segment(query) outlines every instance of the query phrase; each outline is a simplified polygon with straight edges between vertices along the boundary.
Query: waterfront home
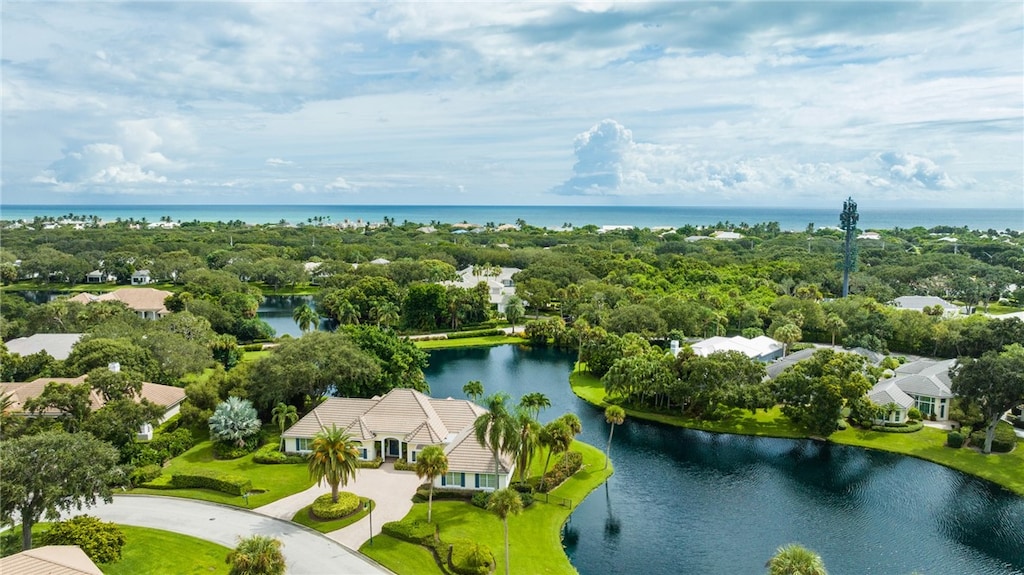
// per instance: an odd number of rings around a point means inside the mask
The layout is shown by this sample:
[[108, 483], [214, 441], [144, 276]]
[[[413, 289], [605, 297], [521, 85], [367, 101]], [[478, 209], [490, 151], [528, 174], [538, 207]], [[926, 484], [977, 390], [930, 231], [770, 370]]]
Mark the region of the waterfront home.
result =
[[518, 273], [522, 269], [511, 267], [469, 266], [457, 272], [459, 279], [454, 281], [439, 282], [443, 285], [459, 287], [465, 289], [471, 289], [480, 283], [486, 283], [488, 290], [489, 304], [496, 306], [498, 312], [503, 313], [510, 297], [516, 294], [515, 283], [513, 279], [514, 274]]
[[896, 369], [893, 377], [889, 381], [914, 400], [914, 406], [926, 417], [933, 415], [937, 421], [948, 421], [951, 400], [954, 396], [950, 389], [951, 381], [948, 370], [955, 364], [955, 360], [938, 360], [922, 359], [901, 365]]
[[104, 294], [98, 295], [82, 292], [68, 299], [83, 304], [88, 304], [99, 301], [120, 301], [137, 313], [141, 318], [155, 320], [170, 313], [164, 303], [167, 297], [172, 296], [172, 292], [150, 288], [123, 288]]
[[[737, 351], [752, 359], [764, 362], [770, 362], [782, 357], [784, 347], [782, 343], [766, 336], [761, 336], [751, 339], [740, 336], [729, 337], [715, 336], [690, 344], [691, 348], [696, 355], [704, 357], [716, 352], [727, 351]], [[679, 343], [673, 340], [670, 344], [670, 351], [674, 356], [679, 354]]]
[[903, 423], [907, 421], [908, 411], [915, 406], [915, 400], [904, 392], [892, 379], [879, 381], [868, 393], [868, 399], [878, 406], [888, 408], [876, 421], [880, 423]]
[[475, 441], [473, 422], [487, 410], [467, 400], [457, 399], [435, 399], [412, 389], [394, 389], [384, 395], [371, 398], [328, 398], [288, 429], [282, 436], [287, 453], [305, 454], [310, 452], [313, 440], [318, 432], [333, 425], [346, 431], [359, 445], [360, 459], [366, 460], [382, 459], [386, 461], [399, 460], [407, 464], [415, 464], [418, 453], [430, 445], [441, 445], [448, 459], [449, 474], [436, 478], [435, 487], [475, 489], [500, 489], [508, 486], [515, 464], [507, 454], [500, 454], [497, 476], [492, 452]]
[[131, 281], [131, 285], [136, 286], [148, 285], [154, 281], [149, 270], [144, 269], [142, 270], [138, 270], [133, 273], [130, 280]]
[[901, 296], [893, 300], [892, 305], [897, 308], [925, 312], [926, 308], [931, 309], [940, 308], [942, 317], [952, 317], [961, 314], [961, 308], [941, 298], [933, 296]]
[[82, 338], [83, 334], [58, 334], [42, 333], [30, 336], [13, 339], [5, 343], [9, 352], [23, 357], [41, 352], [45, 352], [56, 360], [66, 360], [74, 345]]
[[112, 282], [116, 282], [116, 277], [112, 274], [99, 270], [94, 270], [86, 274], [86, 283], [97, 284]]

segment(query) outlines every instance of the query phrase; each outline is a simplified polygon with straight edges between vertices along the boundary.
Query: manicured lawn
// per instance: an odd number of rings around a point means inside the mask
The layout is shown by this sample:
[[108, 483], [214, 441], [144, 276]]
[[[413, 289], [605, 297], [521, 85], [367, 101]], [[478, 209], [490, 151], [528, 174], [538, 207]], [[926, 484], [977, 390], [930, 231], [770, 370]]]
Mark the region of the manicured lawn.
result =
[[[224, 574], [230, 571], [226, 559], [230, 549], [214, 543], [186, 535], [155, 529], [124, 525], [118, 525], [127, 538], [122, 550], [122, 558], [117, 562], [98, 565], [103, 573], [110, 575], [175, 575]], [[2, 540], [2, 555], [6, 556], [20, 551], [20, 525], [4, 534]], [[33, 547], [43, 546], [41, 535], [50, 527], [47, 523], [33, 525]]]
[[[307, 489], [313, 485], [305, 464], [290, 464], [264, 465], [253, 462], [252, 453], [236, 460], [216, 460], [213, 456], [213, 445], [211, 441], [202, 441], [185, 453], [171, 460], [163, 472], [164, 477], [177, 473], [186, 473], [190, 470], [198, 468], [212, 469], [224, 473], [244, 476], [252, 480], [253, 490], [265, 490], [249, 497], [248, 507], [253, 508], [267, 504], [281, 498]], [[246, 508], [246, 500], [242, 497], [205, 489], [175, 489], [171, 490], [140, 488], [135, 488], [131, 493], [191, 498]]]
[[1024, 311], [1024, 308], [1020, 307], [1006, 305], [1000, 304], [990, 304], [987, 309], [987, 313], [996, 315], [1012, 313]]
[[[564, 552], [560, 537], [561, 527], [571, 512], [568, 507], [538, 501], [520, 515], [509, 518], [509, 525], [512, 572], [538, 574], [571, 574], [576, 572]], [[502, 522], [494, 514], [465, 502], [445, 500], [433, 503], [433, 520], [439, 527], [442, 539], [449, 540], [463, 538], [487, 545], [495, 556], [499, 572], [503, 572], [504, 560], [504, 534]], [[422, 547], [386, 536], [375, 537], [374, 547], [366, 543], [360, 548], [362, 552], [400, 575], [436, 574], [441, 573], [429, 551]], [[604, 455], [599, 449], [576, 441], [572, 449], [584, 454], [584, 464], [581, 470], [551, 494], [572, 500], [574, 506], [611, 476], [612, 468], [604, 469]], [[417, 503], [406, 517], [426, 520], [427, 503]], [[539, 456], [530, 470], [536, 470], [543, 466], [543, 459]]]
[[523, 339], [517, 336], [496, 335], [494, 336], [488, 336], [453, 339], [423, 340], [415, 340], [414, 342], [417, 347], [424, 350], [448, 348], [482, 347], [486, 347], [516, 343], [524, 343]]
[[[989, 480], [1024, 496], [1024, 442], [1018, 441], [1018, 448], [1011, 453], [985, 455], [971, 448], [954, 449], [945, 447], [945, 431], [926, 427], [919, 432], [906, 434], [877, 432], [852, 428], [832, 434], [828, 439], [837, 443], [893, 452], [920, 458]], [[743, 410], [734, 410], [730, 417], [717, 421], [707, 422], [685, 417], [627, 409], [628, 416], [689, 428], [738, 434], [796, 438], [806, 438], [807, 434], [791, 423], [776, 407], [766, 413], [760, 411], [754, 416]], [[599, 379], [587, 373], [576, 371], [569, 377], [575, 395], [595, 405], [606, 405], [604, 389]]]
[[[312, 505], [301, 508], [293, 517], [291, 521], [309, 527], [322, 533], [328, 533], [343, 528], [356, 522], [369, 513], [369, 511], [361, 509], [357, 512], [347, 517], [333, 520], [320, 520], [310, 516], [310, 509]], [[368, 500], [371, 504], [371, 508], [375, 507], [375, 503], [368, 499], [360, 497], [364, 505]]]

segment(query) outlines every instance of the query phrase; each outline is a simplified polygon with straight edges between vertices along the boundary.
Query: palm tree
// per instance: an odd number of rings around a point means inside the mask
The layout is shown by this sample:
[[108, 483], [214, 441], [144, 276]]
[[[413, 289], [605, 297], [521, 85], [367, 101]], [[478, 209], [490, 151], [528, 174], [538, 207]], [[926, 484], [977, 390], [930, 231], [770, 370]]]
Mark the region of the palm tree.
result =
[[776, 329], [773, 337], [784, 344], [784, 358], [788, 353], [788, 349], [790, 345], [798, 341], [802, 338], [802, 333], [800, 329], [796, 324], [788, 323]]
[[484, 390], [482, 382], [475, 380], [471, 380], [464, 385], [462, 389], [465, 394], [470, 397], [473, 402], [475, 403], [479, 397], [483, 397]]
[[506, 303], [505, 310], [506, 319], [510, 322], [513, 334], [515, 331], [515, 325], [525, 314], [525, 310], [522, 299], [517, 296], [511, 296]]
[[339, 485], [345, 486], [355, 476], [358, 468], [359, 446], [345, 431], [332, 424], [331, 429], [322, 429], [315, 437], [311, 445], [311, 453], [309, 457], [308, 469], [311, 478], [316, 480], [318, 486], [325, 480], [331, 487], [332, 502], [337, 504]]
[[304, 304], [295, 308], [292, 315], [293, 319], [298, 325], [302, 332], [307, 332], [319, 325], [320, 315], [306, 304]]
[[399, 312], [399, 307], [393, 302], [389, 300], [378, 299], [373, 302], [371, 309], [371, 316], [376, 320], [378, 328], [382, 325], [387, 326], [391, 326], [397, 323], [400, 319]]
[[518, 469], [519, 481], [525, 481], [534, 454], [538, 446], [541, 426], [534, 418], [529, 410], [524, 407], [520, 406], [515, 415], [515, 423], [519, 430], [517, 438], [514, 445], [516, 466]]
[[280, 540], [268, 536], [255, 535], [240, 539], [238, 546], [227, 555], [227, 561], [231, 566], [229, 575], [283, 575], [286, 570], [286, 563], [281, 549], [282, 545]]
[[790, 544], [778, 548], [775, 555], [767, 562], [768, 575], [827, 575], [823, 560], [818, 554], [798, 544]]
[[214, 413], [209, 419], [209, 426], [212, 438], [216, 441], [231, 442], [240, 447], [244, 446], [247, 439], [259, 433], [261, 426], [256, 410], [249, 400], [231, 396], [217, 406]]
[[502, 520], [504, 527], [505, 557], [505, 574], [508, 575], [510, 571], [510, 560], [508, 526], [507, 519], [509, 515], [517, 515], [522, 512], [523, 506], [519, 493], [514, 490], [506, 488], [495, 491], [489, 499], [487, 505], [488, 509], [492, 511]]
[[480, 445], [491, 450], [494, 456], [495, 470], [495, 482], [500, 471], [499, 462], [499, 452], [508, 453], [516, 440], [518, 430], [513, 419], [506, 406], [506, 402], [510, 397], [505, 393], [498, 393], [485, 398], [486, 406], [488, 411], [477, 418], [474, 423], [474, 431], [476, 439]]
[[359, 324], [359, 311], [350, 301], [343, 299], [336, 304], [337, 321], [342, 324]]
[[604, 469], [607, 469], [608, 463], [610, 456], [610, 448], [614, 430], [616, 425], [621, 425], [625, 419], [625, 413], [622, 407], [616, 405], [612, 405], [606, 408], [605, 413], [606, 422], [610, 424], [610, 429], [608, 441], [606, 449], [606, 457]]
[[577, 415], [572, 413], [567, 413], [562, 416], [559, 419], [566, 423], [566, 424], [572, 433], [574, 437], [578, 435], [582, 432], [582, 426], [581, 421]]
[[827, 316], [825, 322], [825, 326], [831, 333], [832, 338], [831, 340], [831, 344], [834, 348], [837, 333], [846, 328], [846, 324], [838, 314], [832, 313]]
[[531, 414], [534, 419], [538, 418], [541, 410], [550, 407], [551, 403], [549, 399], [545, 394], [538, 392], [526, 393], [521, 397], [519, 405], [521, 408], [525, 409]]
[[285, 451], [283, 434], [288, 426], [295, 423], [298, 419], [297, 411], [296, 407], [280, 402], [272, 410], [272, 423], [276, 423], [279, 425], [282, 445], [281, 450]]
[[574, 435], [568, 424], [564, 420], [560, 418], [549, 423], [542, 428], [539, 437], [539, 444], [549, 449], [541, 479], [541, 491], [544, 491], [545, 478], [550, 462], [552, 455], [556, 453], [563, 453], [569, 449], [573, 440]]
[[428, 523], [431, 523], [432, 507], [432, 497], [435, 478], [448, 473], [448, 461], [442, 447], [437, 445], [431, 445], [426, 447], [416, 455], [416, 473], [419, 478], [427, 478], [430, 486], [428, 500]]

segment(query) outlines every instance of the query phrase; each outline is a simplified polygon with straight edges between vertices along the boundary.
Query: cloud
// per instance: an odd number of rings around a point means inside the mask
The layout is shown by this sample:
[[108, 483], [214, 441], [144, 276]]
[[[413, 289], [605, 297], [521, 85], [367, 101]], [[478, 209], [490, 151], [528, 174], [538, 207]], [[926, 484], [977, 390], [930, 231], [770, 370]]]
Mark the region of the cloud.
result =
[[286, 160], [279, 158], [269, 158], [264, 162], [268, 165], [273, 166], [289, 166], [294, 164], [294, 162]]
[[890, 177], [895, 180], [934, 190], [948, 189], [954, 186], [953, 180], [937, 165], [930, 159], [903, 152], [885, 152], [877, 156], [878, 160], [887, 171]]
[[292, 190], [296, 192], [302, 192], [305, 190], [305, 186], [303, 184], [299, 183], [293, 183], [291, 187]]
[[50, 168], [36, 177], [33, 182], [59, 185], [74, 184], [134, 184], [147, 182], [154, 183], [162, 183], [167, 181], [166, 177], [159, 175], [137, 163], [127, 160], [121, 146], [107, 143], [96, 143], [83, 146], [81, 150], [67, 153], [64, 158], [53, 163]]
[[357, 189], [344, 178], [339, 176], [334, 180], [324, 186], [325, 189], [330, 190], [334, 190], [354, 192]]

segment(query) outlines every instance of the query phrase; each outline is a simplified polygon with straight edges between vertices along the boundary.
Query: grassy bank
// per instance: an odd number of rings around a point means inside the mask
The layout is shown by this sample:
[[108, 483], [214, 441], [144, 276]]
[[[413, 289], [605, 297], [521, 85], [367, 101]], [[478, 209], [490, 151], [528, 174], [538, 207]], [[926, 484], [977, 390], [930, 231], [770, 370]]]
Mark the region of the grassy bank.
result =
[[[570, 507], [537, 501], [520, 515], [508, 519], [511, 554], [511, 571], [518, 573], [547, 574], [572, 574], [576, 572], [565, 554], [561, 543], [560, 530], [571, 512]], [[433, 505], [433, 518], [444, 540], [467, 539], [487, 545], [494, 555], [500, 572], [504, 565], [504, 532], [502, 523], [493, 513], [461, 501], [435, 501]], [[436, 564], [432, 554], [424, 547], [401, 541], [385, 535], [374, 537], [374, 545], [364, 544], [360, 551], [400, 575], [436, 575], [442, 572]], [[570, 499], [574, 508], [589, 493], [605, 482], [612, 472], [612, 468], [604, 469], [604, 453], [592, 446], [577, 442], [571, 448], [583, 454], [585, 463], [580, 471], [552, 492], [555, 496]], [[416, 503], [406, 518], [426, 521], [427, 503]], [[543, 465], [544, 454], [540, 454], [531, 471]]]
[[497, 335], [490, 336], [450, 339], [420, 340], [413, 341], [417, 347], [424, 350], [455, 348], [482, 347], [487, 347], [517, 343], [524, 343], [523, 339], [517, 336]]
[[[886, 433], [852, 428], [832, 434], [828, 440], [835, 443], [892, 452], [919, 458], [988, 480], [1024, 496], [1024, 449], [1018, 440], [1018, 448], [1010, 453], [985, 455], [971, 448], [952, 449], [945, 446], [946, 432], [926, 427], [919, 432], [906, 434]], [[745, 410], [733, 410], [720, 420], [705, 421], [687, 417], [627, 408], [627, 416], [682, 427], [714, 432], [790, 438], [808, 438], [807, 434], [791, 422], [776, 407], [766, 413], [751, 414]], [[570, 383], [575, 394], [589, 403], [599, 406], [606, 406], [604, 387], [599, 379], [585, 372], [576, 371], [570, 377]]]

